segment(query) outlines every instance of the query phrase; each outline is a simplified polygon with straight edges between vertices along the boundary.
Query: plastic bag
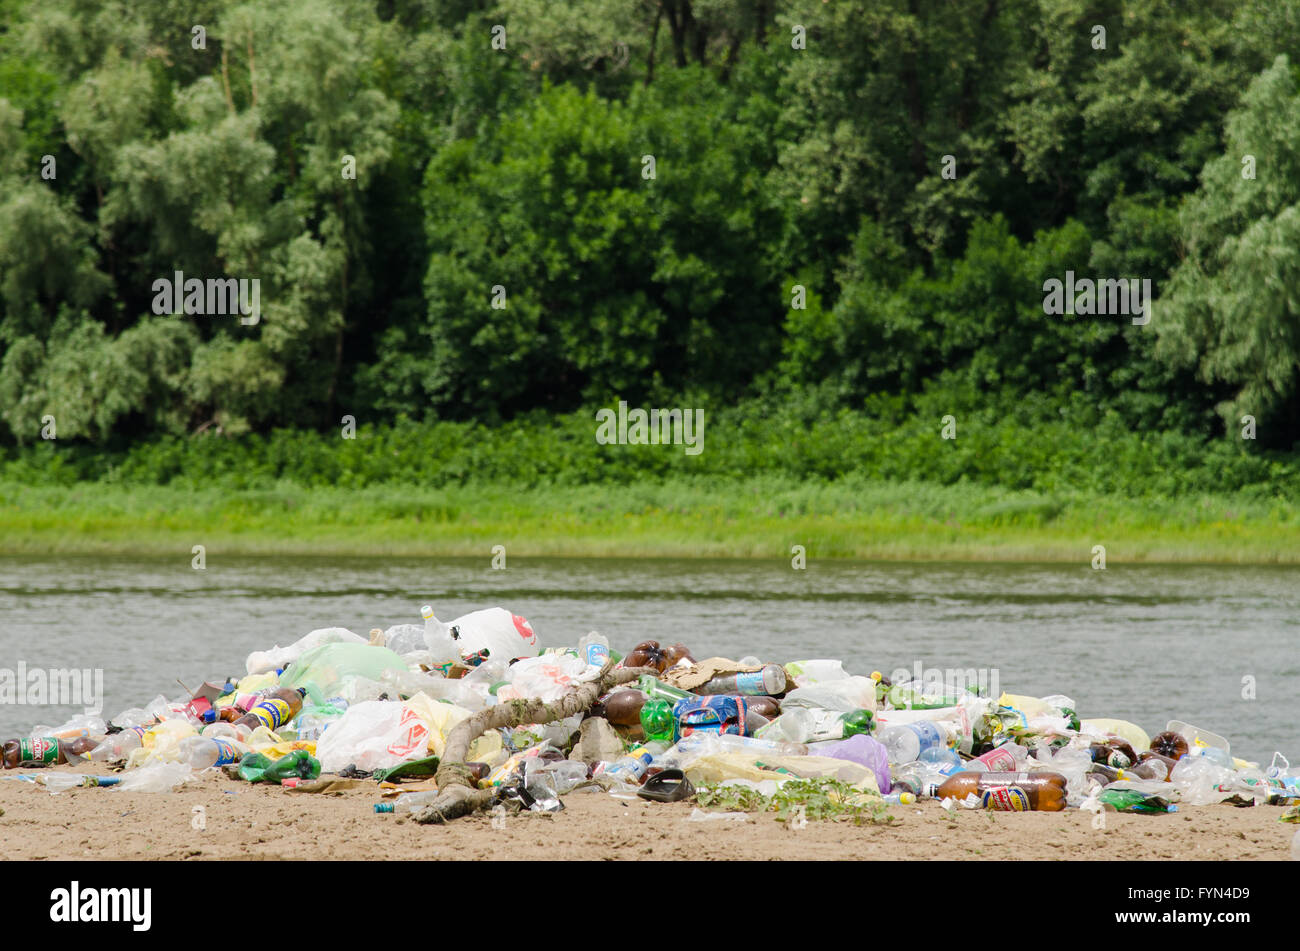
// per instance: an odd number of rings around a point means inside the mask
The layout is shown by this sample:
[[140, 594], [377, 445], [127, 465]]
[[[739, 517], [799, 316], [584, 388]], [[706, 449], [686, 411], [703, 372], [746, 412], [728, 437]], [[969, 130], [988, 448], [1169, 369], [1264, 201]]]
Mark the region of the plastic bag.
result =
[[188, 763], [168, 762], [150, 765], [124, 775], [115, 788], [124, 792], [151, 792], [168, 793], [193, 778], [193, 769]]
[[283, 673], [279, 680], [281, 687], [296, 688], [313, 684], [324, 697], [343, 697], [351, 701], [348, 693], [351, 681], [358, 677], [378, 681], [384, 672], [390, 670], [405, 672], [408, 667], [400, 656], [384, 647], [361, 643], [329, 643], [308, 650]]
[[430, 731], [416, 712], [403, 703], [392, 701], [365, 701], [351, 706], [338, 721], [322, 734], [316, 746], [316, 753], [324, 772], [336, 773], [351, 764], [358, 769], [368, 771], [397, 765], [406, 760], [427, 755]]
[[1207, 805], [1219, 803], [1238, 793], [1234, 788], [1235, 772], [1204, 757], [1188, 754], [1179, 759], [1170, 773], [1169, 781], [1180, 791], [1182, 801], [1194, 805]]
[[1135, 750], [1147, 750], [1150, 746], [1150, 736], [1140, 727], [1126, 720], [1107, 718], [1082, 720], [1080, 732], [1102, 740], [1111, 735], [1118, 736], [1132, 745]]
[[802, 686], [788, 692], [781, 702], [782, 710], [798, 706], [831, 710], [843, 713], [863, 709], [875, 712], [877, 708], [875, 680], [859, 676], [847, 676], [840, 679], [827, 681], [809, 686]]
[[419, 651], [427, 651], [428, 647], [425, 638], [425, 630], [422, 625], [410, 624], [398, 624], [390, 627], [385, 631], [382, 645], [400, 655], [404, 655]]
[[787, 663], [784, 667], [788, 677], [796, 688], [846, 679], [851, 676], [842, 668], [842, 661], [831, 659], [812, 659]]
[[522, 660], [510, 667], [508, 671], [509, 683], [498, 690], [497, 695], [498, 702], [520, 699], [538, 698], [546, 702], [554, 701], [568, 693], [586, 671], [588, 666], [583, 659], [567, 654], [552, 654]]
[[341, 627], [315, 629], [287, 647], [276, 646], [267, 651], [256, 651], [247, 656], [246, 663], [246, 670], [249, 675], [264, 673], [288, 666], [299, 659], [307, 651], [325, 644], [334, 643], [367, 644], [367, 639]]
[[870, 736], [859, 734], [840, 740], [809, 744], [809, 755], [848, 760], [864, 766], [871, 770], [875, 777], [878, 789], [883, 792], [888, 792], [891, 787], [891, 777], [886, 746]]
[[391, 698], [409, 697], [421, 692], [434, 699], [448, 702], [472, 712], [482, 710], [486, 705], [487, 689], [490, 684], [484, 685], [479, 681], [470, 681], [466, 678], [452, 680], [438, 675], [421, 672], [388, 670], [381, 675], [379, 682], [387, 688]]

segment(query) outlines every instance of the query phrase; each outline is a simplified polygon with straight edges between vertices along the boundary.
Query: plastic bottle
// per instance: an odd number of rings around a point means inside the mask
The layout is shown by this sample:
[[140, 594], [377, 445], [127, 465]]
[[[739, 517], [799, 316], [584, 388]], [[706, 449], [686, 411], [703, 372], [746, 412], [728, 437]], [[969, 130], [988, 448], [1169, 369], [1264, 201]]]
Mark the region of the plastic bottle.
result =
[[691, 692], [672, 686], [650, 675], [646, 674], [640, 677], [637, 682], [637, 687], [649, 697], [657, 699], [664, 699], [672, 702], [694, 696]]
[[181, 740], [180, 749], [182, 761], [188, 762], [194, 770], [220, 766], [236, 762], [247, 752], [246, 748], [224, 739], [217, 739], [205, 736], [194, 736]]
[[673, 702], [664, 699], [650, 698], [642, 704], [639, 714], [641, 727], [647, 741], [670, 744], [675, 740], [676, 723], [673, 713]]
[[758, 671], [727, 674], [720, 675], [694, 689], [697, 694], [709, 695], [774, 696], [785, 692], [787, 688], [787, 679], [784, 669], [778, 665], [768, 664]]
[[148, 726], [133, 726], [125, 729], [118, 733], [106, 736], [103, 741], [88, 753], [90, 760], [99, 763], [123, 761], [129, 756], [131, 752], [142, 745], [142, 737], [148, 731]]
[[932, 765], [945, 775], [949, 775], [963, 770], [964, 763], [961, 757], [953, 750], [945, 746], [932, 746], [921, 751], [916, 760], [919, 763]]
[[1103, 743], [1090, 744], [1089, 751], [1093, 761], [1118, 769], [1127, 769], [1137, 762], [1138, 755], [1131, 745], [1124, 740], [1116, 738]]
[[393, 801], [374, 804], [374, 812], [380, 814], [412, 814], [436, 799], [439, 794], [438, 790], [425, 790], [399, 794]]
[[431, 605], [424, 605], [421, 609], [421, 615], [425, 622], [425, 642], [433, 657], [434, 667], [458, 663], [461, 658], [461, 651], [457, 644], [458, 637], [447, 624], [437, 619]]
[[904, 790], [890, 792], [883, 797], [886, 803], [897, 805], [909, 805], [915, 803], [917, 799], [916, 795], [910, 791]]
[[640, 711], [648, 699], [644, 693], [635, 689], [619, 689], [611, 692], [593, 709], [593, 713], [603, 716], [613, 725], [624, 727], [631, 727], [640, 725]]
[[233, 722], [236, 727], [246, 727], [250, 730], [255, 730], [260, 726], [264, 726], [273, 732], [296, 717], [303, 707], [303, 699], [307, 693], [306, 688], [301, 687], [296, 689], [286, 688], [277, 688], [268, 692], [260, 698], [247, 713]]
[[250, 782], [264, 782], [278, 784], [288, 778], [315, 779], [320, 775], [321, 767], [320, 762], [305, 750], [294, 750], [285, 756], [273, 761], [268, 757], [259, 753], [248, 753], [242, 757], [238, 770], [240, 777]]
[[639, 746], [634, 748], [624, 757], [607, 766], [603, 771], [604, 775], [614, 777], [628, 783], [639, 784], [646, 772], [653, 758], [652, 753], [643, 746]]
[[81, 737], [71, 740], [60, 740], [55, 737], [31, 737], [7, 740], [0, 750], [3, 759], [3, 768], [32, 767], [60, 765], [80, 762], [99, 744], [87, 737]]
[[947, 746], [948, 738], [946, 727], [936, 722], [924, 720], [917, 722], [888, 727], [878, 732], [876, 738], [886, 746], [891, 763], [903, 764], [915, 761], [923, 751], [930, 748]]
[[1188, 741], [1183, 735], [1172, 731], [1163, 731], [1150, 740], [1150, 750], [1176, 761], [1188, 753], [1190, 748]]
[[608, 661], [610, 654], [608, 640], [596, 631], [592, 631], [583, 637], [578, 643], [578, 655], [583, 658], [588, 665], [600, 668]]
[[977, 772], [963, 771], [950, 776], [942, 783], [931, 787], [929, 794], [932, 798], [964, 800], [968, 795], [975, 795], [983, 808], [998, 811], [1063, 811], [1066, 807], [1066, 777], [1053, 772]]
[[1028, 758], [1028, 749], [1012, 741], [1008, 741], [993, 749], [973, 759], [966, 764], [967, 770], [998, 772], [1017, 771], [1021, 769]]

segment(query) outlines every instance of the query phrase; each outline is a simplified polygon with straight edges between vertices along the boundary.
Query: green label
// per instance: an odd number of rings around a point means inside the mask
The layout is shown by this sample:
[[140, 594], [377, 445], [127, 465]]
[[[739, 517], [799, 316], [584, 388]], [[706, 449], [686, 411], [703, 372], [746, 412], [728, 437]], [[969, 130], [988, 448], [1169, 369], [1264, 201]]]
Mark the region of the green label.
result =
[[56, 764], [58, 756], [58, 742], [56, 738], [34, 737], [20, 740], [20, 750], [19, 757], [21, 766], [39, 766]]

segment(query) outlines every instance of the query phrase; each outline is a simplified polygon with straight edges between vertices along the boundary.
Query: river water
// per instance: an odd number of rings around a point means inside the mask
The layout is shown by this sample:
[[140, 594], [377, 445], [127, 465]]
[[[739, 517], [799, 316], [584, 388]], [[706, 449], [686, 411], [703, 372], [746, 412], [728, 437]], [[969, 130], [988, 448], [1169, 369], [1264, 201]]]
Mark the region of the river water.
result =
[[[188, 553], [173, 560], [102, 557], [0, 558], [0, 672], [78, 668], [102, 671], [102, 708], [106, 716], [205, 679], [241, 673], [248, 652], [289, 643], [313, 628], [340, 625], [360, 633], [399, 622], [417, 622], [420, 604], [431, 601], [444, 621], [479, 607], [503, 606], [530, 619], [544, 646], [574, 644], [587, 630], [600, 630], [622, 652], [643, 638], [686, 643], [697, 657], [757, 655], [767, 661], [841, 657], [851, 673], [948, 668], [976, 671], [1009, 692], [1040, 696], [1061, 693], [1075, 700], [1080, 715], [1130, 719], [1152, 734], [1177, 718], [1230, 738], [1235, 755], [1267, 762], [1275, 749], [1300, 764], [1300, 567], [1112, 566], [1098, 572], [1085, 565], [817, 562], [795, 571], [788, 562], [706, 560], [510, 559], [505, 570], [492, 570], [487, 559], [326, 559], [291, 557], [209, 557], [204, 570], [194, 570]], [[59, 722], [80, 706], [31, 703], [51, 698], [20, 690], [0, 701], [0, 737]]]

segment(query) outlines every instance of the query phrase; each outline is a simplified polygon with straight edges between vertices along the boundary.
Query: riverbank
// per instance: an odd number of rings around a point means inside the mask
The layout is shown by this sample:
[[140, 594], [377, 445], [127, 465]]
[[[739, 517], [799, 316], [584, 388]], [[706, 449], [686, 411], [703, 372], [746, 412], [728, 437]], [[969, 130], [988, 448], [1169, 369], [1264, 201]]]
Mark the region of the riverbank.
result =
[[672, 480], [617, 486], [588, 485], [524, 488], [492, 484], [442, 488], [372, 486], [352, 489], [281, 484], [272, 489], [187, 488], [78, 482], [65, 486], [35, 486], [0, 482], [0, 554], [84, 554], [129, 555], [187, 554], [201, 544], [207, 555], [490, 556], [499, 544], [509, 556], [714, 557], [790, 559], [801, 545], [807, 558], [1093, 562], [1095, 546], [1104, 546], [1107, 564], [1150, 563], [1300, 564], [1300, 503], [1233, 494], [1162, 498], [1007, 490], [989, 486], [886, 482], [851, 479], [794, 482], [764, 477], [745, 480]]
[[963, 810], [950, 814], [933, 802], [889, 807], [892, 823], [858, 826], [847, 822], [813, 821], [796, 830], [766, 814], [743, 820], [690, 821], [693, 805], [620, 800], [596, 791], [565, 796], [565, 809], [557, 814], [519, 814], [495, 829], [487, 816], [464, 818], [445, 826], [421, 826], [401, 816], [373, 813], [379, 794], [373, 783], [335, 793], [313, 794], [236, 782], [212, 772], [170, 794], [123, 793], [107, 788], [77, 788], [53, 796], [33, 783], [0, 781], [0, 820], [8, 859], [200, 860], [225, 859], [614, 860], [663, 859], [985, 859], [1090, 860], [1114, 858], [1228, 860], [1288, 860], [1296, 826], [1279, 822], [1281, 807], [1183, 806], [1178, 813], [1161, 816], [1107, 814], [1104, 829], [1093, 829], [1091, 814], [1081, 812], [1002, 814]]

